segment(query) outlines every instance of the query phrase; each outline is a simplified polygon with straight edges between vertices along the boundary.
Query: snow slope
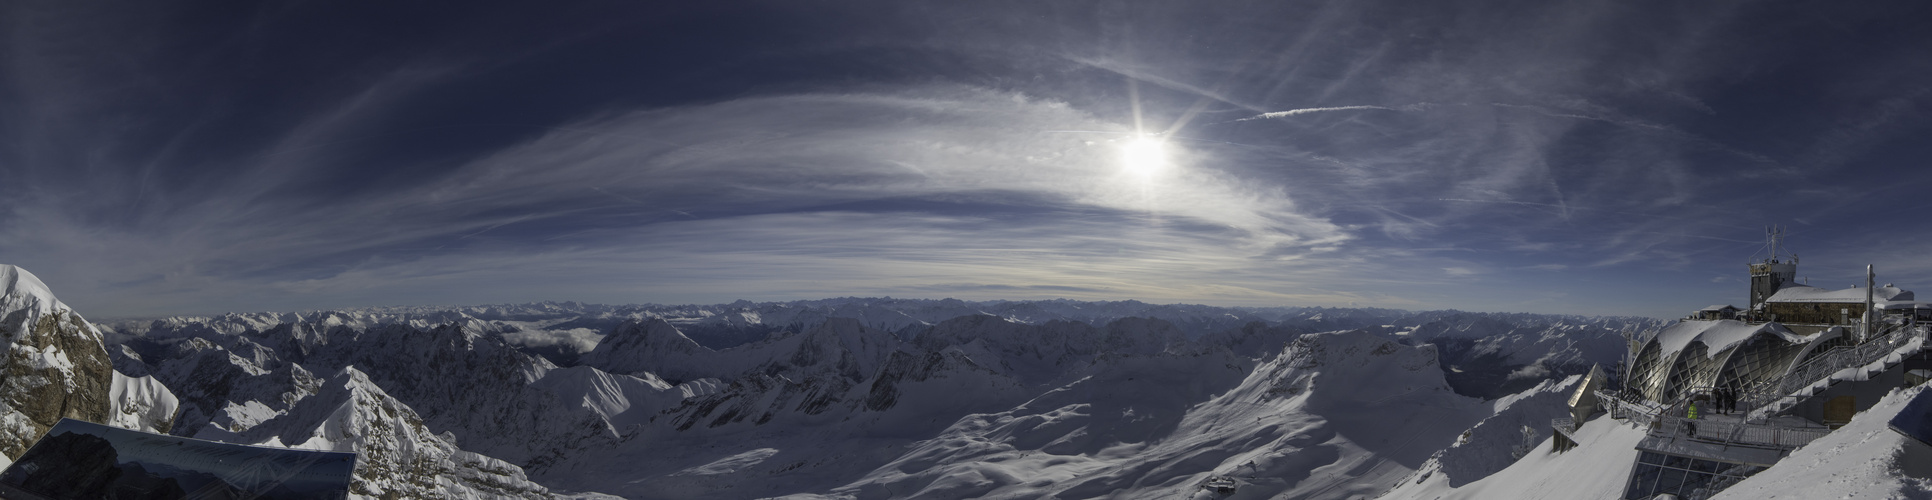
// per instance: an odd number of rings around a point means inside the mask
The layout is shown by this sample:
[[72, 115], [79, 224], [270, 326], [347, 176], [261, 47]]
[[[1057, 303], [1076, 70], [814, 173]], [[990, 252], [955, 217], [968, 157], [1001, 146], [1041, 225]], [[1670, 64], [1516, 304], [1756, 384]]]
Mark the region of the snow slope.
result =
[[[1773, 466], [1713, 496], [1714, 500], [1751, 499], [1932, 498], [1932, 447], [1889, 430], [1887, 423], [1911, 398], [1927, 390], [1922, 386], [1894, 391], [1870, 409], [1855, 416], [1849, 424], [1797, 450]], [[1536, 450], [1498, 473], [1467, 484], [1458, 485], [1442, 474], [1416, 476], [1380, 498], [1387, 500], [1439, 500], [1505, 498], [1528, 499], [1620, 499], [1645, 431], [1601, 415], [1580, 427], [1576, 434], [1580, 446], [1566, 453], [1552, 453], [1550, 440], [1544, 439]]]
[[1762, 499], [1891, 498], [1932, 498], [1932, 447], [1890, 430], [1887, 424], [1911, 399], [1926, 390], [1926, 385], [1913, 388], [1896, 390], [1871, 408], [1857, 415], [1845, 426], [1797, 450], [1775, 465], [1715, 495], [1713, 500]]
[[1518, 499], [1609, 500], [1621, 498], [1638, 451], [1634, 447], [1646, 436], [1644, 431], [1605, 417], [1599, 417], [1583, 424], [1576, 432], [1579, 447], [1563, 453], [1552, 452], [1550, 438], [1543, 439], [1530, 453], [1501, 471], [1458, 487], [1444, 474], [1419, 475], [1404, 482], [1380, 498], [1384, 500], [1447, 500]]
[[1126, 358], [1007, 411], [963, 417], [936, 438], [916, 443], [898, 459], [825, 496], [842, 498], [1017, 498], [1054, 497], [1170, 498], [1191, 496], [1211, 476], [1232, 476], [1241, 484], [1235, 498], [1343, 498], [1374, 495], [1409, 471], [1488, 411], [1482, 402], [1453, 394], [1444, 383], [1432, 348], [1406, 346], [1360, 331], [1303, 336], [1270, 361], [1250, 370], [1232, 356], [1197, 355], [1223, 361], [1203, 364], [1187, 357]]

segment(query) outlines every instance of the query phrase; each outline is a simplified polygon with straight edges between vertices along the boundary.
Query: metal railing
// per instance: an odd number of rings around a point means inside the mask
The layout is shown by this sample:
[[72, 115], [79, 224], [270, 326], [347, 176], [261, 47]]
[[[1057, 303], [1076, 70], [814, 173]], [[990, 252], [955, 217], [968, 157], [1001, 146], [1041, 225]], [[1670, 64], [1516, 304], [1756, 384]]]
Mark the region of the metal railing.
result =
[[1638, 426], [1648, 425], [1656, 419], [1663, 407], [1646, 403], [1629, 401], [1614, 393], [1598, 389], [1595, 394], [1611, 418], [1623, 420]]
[[1830, 432], [1829, 428], [1824, 427], [1771, 424], [1756, 424], [1713, 420], [1691, 419], [1673, 416], [1664, 416], [1661, 425], [1653, 426], [1649, 434], [1655, 437], [1685, 438], [1713, 444], [1788, 449], [1799, 447], [1824, 436]]
[[1827, 427], [1800, 426], [1762, 421], [1772, 412], [1788, 406], [1788, 402], [1803, 398], [1793, 393], [1834, 376], [1842, 370], [1867, 366], [1897, 352], [1899, 348], [1926, 336], [1929, 329], [1919, 325], [1892, 325], [1880, 335], [1860, 344], [1833, 348], [1802, 363], [1783, 376], [1739, 389], [1738, 406], [1748, 410], [1749, 420], [1737, 422], [1689, 418], [1690, 405], [1695, 404], [1707, 412], [1709, 401], [1698, 401], [1698, 395], [1707, 394], [1712, 388], [1697, 388], [1684, 391], [1675, 403], [1667, 406], [1628, 400], [1613, 392], [1597, 391], [1597, 396], [1610, 416], [1640, 427], [1647, 427], [1650, 435], [1657, 437], [1684, 438], [1715, 444], [1791, 449], [1808, 443], [1830, 433]]
[[1807, 387], [1825, 380], [1845, 369], [1863, 367], [1887, 357], [1914, 339], [1923, 338], [1925, 331], [1923, 327], [1897, 325], [1877, 337], [1856, 345], [1836, 347], [1822, 354], [1815, 356], [1794, 368], [1781, 378], [1741, 388], [1739, 400], [1752, 408], [1771, 407], [1775, 403]]
[[1553, 429], [1567, 436], [1574, 436], [1577, 426], [1577, 424], [1573, 418], [1560, 418], [1552, 420], [1551, 425]]

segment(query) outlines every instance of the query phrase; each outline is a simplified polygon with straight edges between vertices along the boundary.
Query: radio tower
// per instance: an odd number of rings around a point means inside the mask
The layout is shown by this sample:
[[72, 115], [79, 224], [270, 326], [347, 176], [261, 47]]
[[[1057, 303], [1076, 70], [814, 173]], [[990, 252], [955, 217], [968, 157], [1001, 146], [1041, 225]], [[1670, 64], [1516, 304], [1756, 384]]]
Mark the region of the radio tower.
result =
[[1762, 303], [1784, 285], [1795, 281], [1798, 259], [1796, 255], [1791, 255], [1788, 262], [1781, 260], [1782, 244], [1784, 228], [1776, 225], [1765, 228], [1770, 255], [1761, 261], [1748, 263], [1751, 281], [1749, 310], [1758, 310]]

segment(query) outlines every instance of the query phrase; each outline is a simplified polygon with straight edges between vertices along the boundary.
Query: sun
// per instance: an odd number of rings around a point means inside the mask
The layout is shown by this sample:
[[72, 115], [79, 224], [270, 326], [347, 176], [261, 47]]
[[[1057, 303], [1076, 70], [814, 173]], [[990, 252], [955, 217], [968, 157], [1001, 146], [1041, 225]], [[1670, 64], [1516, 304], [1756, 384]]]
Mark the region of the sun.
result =
[[1137, 136], [1126, 142], [1121, 149], [1123, 167], [1127, 172], [1145, 177], [1154, 175], [1162, 170], [1167, 166], [1166, 145], [1159, 139], [1147, 136]]

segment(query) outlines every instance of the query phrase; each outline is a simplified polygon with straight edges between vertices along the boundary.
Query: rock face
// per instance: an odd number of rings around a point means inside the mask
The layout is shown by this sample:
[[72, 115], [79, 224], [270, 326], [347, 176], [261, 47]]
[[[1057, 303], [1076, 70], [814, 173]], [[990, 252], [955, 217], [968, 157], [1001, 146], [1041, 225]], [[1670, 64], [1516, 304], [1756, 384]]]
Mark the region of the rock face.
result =
[[[175, 398], [163, 387], [146, 378], [130, 379], [117, 373], [102, 342], [102, 335], [88, 322], [55, 298], [43, 282], [27, 271], [11, 265], [0, 265], [0, 340], [5, 342], [5, 355], [0, 357], [0, 452], [10, 459], [19, 457], [36, 440], [63, 417], [146, 430], [166, 430], [171, 427]], [[120, 402], [117, 397], [132, 398]]]
[[651, 318], [641, 321], [627, 321], [611, 329], [591, 352], [584, 355], [580, 361], [585, 365], [596, 366], [610, 373], [635, 373], [649, 370], [660, 376], [676, 379], [690, 379], [717, 376], [716, 367], [711, 363], [716, 356], [714, 351], [699, 345], [669, 323], [659, 318]]
[[351, 486], [351, 494], [379, 498], [550, 498], [546, 488], [528, 480], [520, 468], [496, 459], [461, 450], [445, 438], [432, 434], [417, 413], [387, 394], [360, 371], [350, 366], [327, 380], [316, 394], [300, 401], [289, 412], [254, 427], [242, 435], [243, 441], [306, 449], [352, 452], [359, 454]]

